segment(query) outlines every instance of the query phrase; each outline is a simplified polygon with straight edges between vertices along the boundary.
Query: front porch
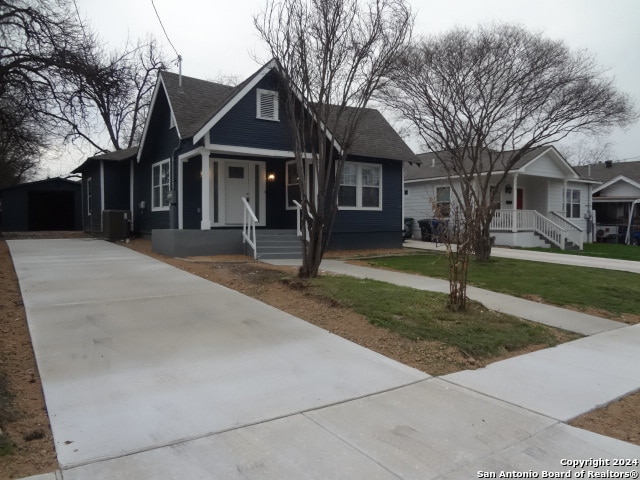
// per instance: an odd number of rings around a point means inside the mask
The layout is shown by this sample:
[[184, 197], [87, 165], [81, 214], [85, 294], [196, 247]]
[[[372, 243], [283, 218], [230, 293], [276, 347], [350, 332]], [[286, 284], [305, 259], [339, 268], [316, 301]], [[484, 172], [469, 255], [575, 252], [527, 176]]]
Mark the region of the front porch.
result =
[[584, 233], [582, 228], [571, 221], [558, 212], [549, 212], [545, 215], [535, 210], [497, 210], [494, 214], [490, 229], [496, 245], [513, 246], [529, 248], [538, 247], [554, 247], [562, 250], [572, 249], [583, 250]]

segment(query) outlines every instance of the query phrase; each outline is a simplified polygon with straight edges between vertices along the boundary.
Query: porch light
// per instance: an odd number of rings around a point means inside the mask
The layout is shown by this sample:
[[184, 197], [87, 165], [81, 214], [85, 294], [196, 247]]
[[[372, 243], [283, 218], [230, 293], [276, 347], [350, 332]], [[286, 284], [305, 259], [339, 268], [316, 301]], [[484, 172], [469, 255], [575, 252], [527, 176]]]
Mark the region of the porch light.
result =
[[274, 182], [276, 178], [276, 177], [275, 173], [269, 173], [267, 176], [267, 181], [272, 182]]
[[513, 190], [513, 187], [510, 185], [506, 185], [505, 191], [507, 194], [511, 194]]

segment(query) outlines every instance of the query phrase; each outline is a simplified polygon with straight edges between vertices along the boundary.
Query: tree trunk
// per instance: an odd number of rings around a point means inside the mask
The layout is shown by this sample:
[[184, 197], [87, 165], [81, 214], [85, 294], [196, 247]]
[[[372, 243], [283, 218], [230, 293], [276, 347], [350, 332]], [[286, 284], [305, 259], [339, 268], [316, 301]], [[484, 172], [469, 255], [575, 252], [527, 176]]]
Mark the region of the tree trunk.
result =
[[[310, 223], [308, 230], [309, 238], [303, 239], [302, 265], [299, 269], [298, 274], [299, 278], [314, 278], [318, 276], [319, 268], [323, 255], [323, 241], [324, 233], [322, 230], [322, 222], [315, 218]], [[302, 227], [303, 231], [303, 236], [306, 235], [307, 225], [304, 221]]]
[[474, 241], [474, 251], [476, 260], [480, 262], [489, 262], [491, 257], [492, 243], [493, 243], [491, 238], [490, 225], [491, 222], [481, 221], [481, 226], [475, 236]]

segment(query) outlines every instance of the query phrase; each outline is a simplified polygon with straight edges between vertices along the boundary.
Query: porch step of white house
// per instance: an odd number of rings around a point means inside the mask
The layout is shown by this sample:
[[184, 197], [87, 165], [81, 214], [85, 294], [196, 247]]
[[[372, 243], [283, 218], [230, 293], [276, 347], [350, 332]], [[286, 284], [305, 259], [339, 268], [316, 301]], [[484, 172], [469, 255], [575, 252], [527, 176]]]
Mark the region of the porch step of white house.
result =
[[297, 235], [295, 230], [256, 230], [257, 259], [298, 259], [302, 257], [302, 249], [301, 240]]
[[[557, 245], [554, 244], [550, 242], [548, 238], [547, 238], [543, 235], [539, 233], [534, 231], [534, 235], [543, 241], [546, 245], [551, 247], [553, 248], [557, 248]], [[580, 250], [580, 248], [572, 242], [567, 239], [565, 239], [565, 250]]]

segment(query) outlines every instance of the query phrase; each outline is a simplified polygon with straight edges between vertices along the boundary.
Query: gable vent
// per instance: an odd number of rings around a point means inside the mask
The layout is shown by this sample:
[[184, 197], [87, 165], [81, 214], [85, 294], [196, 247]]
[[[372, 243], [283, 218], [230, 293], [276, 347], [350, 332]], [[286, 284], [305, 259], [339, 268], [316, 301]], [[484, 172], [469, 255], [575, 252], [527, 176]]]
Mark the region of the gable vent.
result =
[[275, 121], [279, 121], [278, 112], [278, 96], [277, 92], [267, 90], [257, 89], [257, 118], [262, 119]]

